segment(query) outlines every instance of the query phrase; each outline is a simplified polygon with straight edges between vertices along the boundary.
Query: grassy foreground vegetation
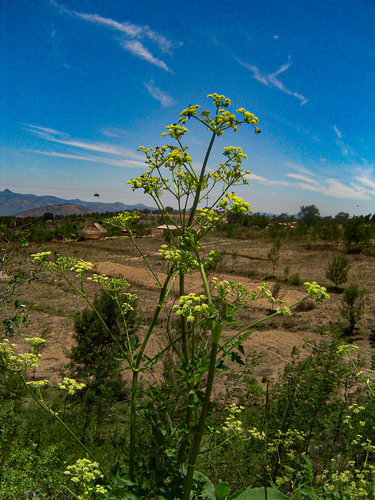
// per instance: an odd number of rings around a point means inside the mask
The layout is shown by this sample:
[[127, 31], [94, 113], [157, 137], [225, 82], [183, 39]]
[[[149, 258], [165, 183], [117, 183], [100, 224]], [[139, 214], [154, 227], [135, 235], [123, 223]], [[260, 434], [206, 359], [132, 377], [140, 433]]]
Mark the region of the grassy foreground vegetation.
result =
[[[129, 291], [130, 284], [123, 278], [96, 273], [88, 259], [42, 251], [30, 257], [29, 242], [8, 227], [4, 229], [4, 271], [14, 255], [10, 240], [19, 238], [27, 270], [8, 277], [2, 290], [2, 301], [9, 308], [15, 300], [16, 312], [4, 319], [5, 332], [1, 343], [0, 443], [1, 449], [0, 498], [101, 499], [259, 499], [374, 498], [374, 400], [363, 359], [350, 357], [345, 335], [353, 335], [366, 307], [366, 292], [353, 286], [342, 295], [343, 322], [323, 324], [314, 340], [306, 341], [303, 353], [294, 348], [290, 359], [277, 380], [258, 381], [253, 374], [262, 356], [245, 350], [252, 332], [261, 330], [266, 322], [287, 321], [291, 312], [307, 304], [314, 308], [328, 298], [325, 288], [312, 281], [304, 284], [289, 267], [280, 278], [278, 267], [285, 240], [306, 240], [305, 246], [344, 241], [341, 251], [372, 253], [370, 219], [341, 225], [331, 220], [325, 227], [316, 208], [301, 207], [302, 224], [295, 227], [276, 221], [266, 230], [262, 216], [248, 216], [248, 204], [232, 193], [233, 186], [246, 182], [241, 165], [246, 157], [240, 148], [224, 148], [224, 160], [213, 173], [205, 170], [216, 137], [240, 125], [250, 124], [258, 134], [257, 117], [241, 108], [237, 112], [240, 118], [228, 111], [230, 100], [213, 93], [214, 117], [205, 109], [198, 115], [198, 106], [190, 106], [180, 114], [179, 123], [165, 127], [173, 144], [154, 149], [139, 148], [144, 152], [149, 170], [130, 183], [151, 196], [158, 209], [161, 220], [169, 228], [154, 260], [134, 236], [140, 222], [140, 213], [126, 213], [110, 217], [106, 223], [126, 232], [157, 286], [155, 303], [145, 311], [143, 297]], [[25, 336], [28, 319], [23, 302], [16, 296], [24, 288], [52, 278], [58, 287], [68, 285], [87, 306], [74, 317], [74, 345], [57, 385], [35, 376], [45, 339]], [[240, 252], [205, 251], [205, 240], [215, 227], [235, 238], [248, 223], [250, 230], [272, 240], [270, 252], [264, 256], [273, 288], [262, 282], [253, 290], [234, 280], [214, 276], [229, 256], [234, 273]], [[183, 141], [189, 118], [209, 129], [210, 141], [201, 171], [195, 172]], [[287, 304], [280, 297], [280, 288], [287, 285], [300, 287], [300, 296]], [[174, 196], [179, 210], [174, 214], [162, 204], [165, 191]], [[198, 209], [200, 201], [218, 191], [217, 198], [210, 208]], [[192, 292], [188, 287], [188, 276], [200, 275], [200, 286]], [[268, 303], [267, 314], [251, 316], [257, 303]], [[222, 375], [225, 382], [214, 392], [215, 380]], [[155, 337], [160, 340], [160, 348], [149, 349]], [[144, 376], [158, 371], [157, 380]]]

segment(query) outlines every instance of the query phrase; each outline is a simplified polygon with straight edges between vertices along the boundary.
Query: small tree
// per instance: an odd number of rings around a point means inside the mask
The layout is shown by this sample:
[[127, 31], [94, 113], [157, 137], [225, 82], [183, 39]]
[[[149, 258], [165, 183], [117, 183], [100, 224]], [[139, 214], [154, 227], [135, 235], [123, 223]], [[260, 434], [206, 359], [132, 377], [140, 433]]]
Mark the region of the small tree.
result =
[[302, 206], [300, 207], [300, 211], [298, 214], [299, 218], [309, 226], [314, 226], [317, 221], [321, 218], [319, 209], [314, 205], [311, 205], [307, 206]]
[[348, 247], [360, 247], [369, 243], [370, 237], [370, 232], [369, 227], [366, 227], [363, 220], [360, 218], [352, 218], [346, 222], [344, 230], [344, 236], [346, 243]]
[[367, 299], [366, 300], [367, 291], [359, 289], [357, 284], [353, 284], [344, 292], [342, 300], [342, 306], [340, 309], [341, 314], [344, 319], [348, 321], [348, 325], [347, 332], [349, 335], [353, 335], [355, 326], [361, 319], [365, 310]]
[[[94, 309], [88, 308], [77, 314], [75, 318], [73, 338], [76, 344], [71, 350], [68, 356], [71, 361], [69, 368], [71, 374], [86, 381], [90, 381], [90, 385], [100, 392], [105, 388], [108, 392], [109, 385], [113, 391], [121, 390], [121, 378], [119, 370], [121, 366], [121, 352], [118, 345], [114, 341], [113, 336], [121, 346], [127, 346], [129, 335], [134, 337], [134, 300], [129, 301], [129, 310], [125, 313], [127, 321], [127, 332], [122, 323], [121, 304], [116, 302], [112, 296], [104, 291], [93, 300]], [[124, 298], [121, 302], [125, 303]]]
[[278, 262], [280, 258], [280, 253], [282, 244], [280, 239], [279, 239], [275, 241], [270, 250], [267, 254], [267, 259], [272, 265], [272, 276], [274, 279], [275, 273], [275, 269]]
[[328, 263], [328, 267], [326, 271], [326, 278], [332, 281], [335, 285], [335, 290], [341, 284], [347, 282], [348, 278], [349, 271], [351, 267], [349, 263], [349, 259], [346, 257], [341, 255], [337, 257], [334, 257], [333, 261]]

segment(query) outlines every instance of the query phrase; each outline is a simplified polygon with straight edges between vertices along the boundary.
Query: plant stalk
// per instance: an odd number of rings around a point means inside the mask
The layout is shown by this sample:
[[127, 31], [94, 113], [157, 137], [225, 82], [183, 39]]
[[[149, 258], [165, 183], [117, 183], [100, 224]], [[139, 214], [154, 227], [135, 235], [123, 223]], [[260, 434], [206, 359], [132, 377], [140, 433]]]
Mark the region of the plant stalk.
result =
[[222, 324], [216, 322], [212, 336], [212, 343], [210, 357], [210, 362], [207, 380], [205, 395], [198, 424], [198, 428], [190, 455], [184, 489], [183, 500], [189, 500], [193, 482], [193, 478], [197, 459], [199, 453], [204, 431], [209, 408], [211, 397], [214, 379], [216, 364], [216, 358], [218, 350], [218, 344], [223, 326]]

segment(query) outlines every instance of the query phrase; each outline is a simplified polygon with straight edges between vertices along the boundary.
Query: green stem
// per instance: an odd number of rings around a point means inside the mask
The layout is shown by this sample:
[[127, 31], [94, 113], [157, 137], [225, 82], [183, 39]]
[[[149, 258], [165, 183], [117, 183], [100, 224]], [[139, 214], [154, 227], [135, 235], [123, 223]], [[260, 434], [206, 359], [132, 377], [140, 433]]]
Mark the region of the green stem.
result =
[[209, 408], [215, 372], [216, 362], [216, 358], [218, 350], [218, 342], [223, 328], [221, 324], [215, 324], [213, 333], [209, 368], [206, 389], [200, 416], [198, 426], [198, 428], [190, 455], [184, 489], [183, 500], [189, 500], [197, 458], [199, 453], [204, 431]]
[[157, 320], [164, 303], [167, 294], [168, 288], [168, 284], [171, 278], [173, 273], [170, 273], [167, 277], [160, 291], [158, 304], [155, 310], [154, 315], [151, 322], [141, 346], [137, 355], [137, 359], [135, 365], [136, 370], [138, 370], [140, 366], [142, 359], [143, 354], [156, 323]]
[[194, 218], [199, 201], [203, 183], [205, 173], [208, 161], [213, 145], [216, 136], [215, 132], [213, 132], [204, 160], [201, 171], [195, 196], [192, 208], [190, 214], [188, 222], [188, 227], [192, 226]]
[[[183, 350], [184, 360], [186, 366], [191, 361], [187, 333], [186, 316], [181, 315], [180, 326], [181, 324], [181, 333]], [[185, 425], [189, 428], [191, 424], [193, 413], [193, 408], [192, 404], [194, 400], [194, 396], [191, 393], [193, 386], [188, 380], [188, 387], [189, 391], [188, 404], [185, 417]], [[185, 458], [188, 441], [186, 436], [184, 436], [182, 441], [180, 447], [178, 458], [178, 462], [181, 463], [183, 462]], [[182, 273], [180, 273], [179, 282], [179, 297], [184, 296], [185, 292], [185, 275]]]
[[[203, 265], [200, 259], [198, 252], [195, 252], [198, 261], [200, 265], [200, 270], [205, 290], [207, 297], [208, 304], [212, 306], [211, 296], [206, 276]], [[191, 393], [189, 396], [189, 405], [187, 411], [186, 418], [185, 422], [187, 426], [190, 426], [193, 414], [193, 408], [192, 404], [193, 400], [193, 396]], [[178, 459], [179, 463], [183, 462], [185, 458], [186, 451], [187, 445], [187, 441], [186, 439], [182, 442], [181, 446]], [[211, 328], [214, 329], [214, 323], [215, 322], [211, 321]], [[189, 386], [189, 390], [191, 391], [192, 386]], [[215, 356], [215, 363], [216, 361], [216, 354]]]
[[[188, 341], [187, 334], [186, 321], [186, 317], [182, 315], [181, 316], [181, 321], [180, 319], [181, 329], [182, 341], [183, 347], [184, 359], [185, 363], [189, 363], [190, 361], [190, 354]], [[184, 274], [180, 272], [179, 281], [179, 296], [181, 297], [185, 295], [185, 276]]]
[[134, 474], [135, 457], [136, 439], [136, 424], [137, 402], [137, 397], [138, 375], [138, 371], [133, 370], [133, 374], [131, 396], [131, 403], [130, 426], [130, 436], [129, 459], [129, 474]]
[[136, 445], [136, 423], [137, 401], [138, 374], [140, 365], [142, 361], [143, 354], [154, 328], [160, 312], [164, 303], [168, 288], [168, 283], [172, 275], [168, 275], [160, 291], [159, 302], [150, 325], [140, 348], [137, 354], [135, 365], [132, 369], [133, 373], [131, 397], [130, 433], [129, 465], [129, 473], [134, 474], [135, 455]]

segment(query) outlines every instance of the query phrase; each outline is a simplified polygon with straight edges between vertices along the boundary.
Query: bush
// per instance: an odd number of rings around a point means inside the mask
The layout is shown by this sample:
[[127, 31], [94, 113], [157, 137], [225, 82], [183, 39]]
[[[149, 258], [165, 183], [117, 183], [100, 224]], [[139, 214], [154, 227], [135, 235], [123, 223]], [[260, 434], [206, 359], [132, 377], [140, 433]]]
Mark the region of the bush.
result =
[[[120, 350], [109, 333], [108, 329], [122, 346], [127, 342], [127, 334], [121, 326], [121, 315], [118, 307], [114, 299], [103, 291], [102, 294], [97, 296], [92, 304], [109, 329], [105, 328], [97, 313], [89, 307], [75, 317], [73, 340], [77, 343], [71, 350], [68, 356], [71, 361], [69, 368], [72, 375], [90, 382], [91, 390], [95, 386], [100, 393], [106, 387], [107, 392], [111, 385], [113, 390], [121, 392], [122, 382], [118, 371], [121, 365], [120, 356]], [[128, 322], [129, 334], [134, 336], [133, 331], [135, 316], [134, 312], [128, 311]]]
[[290, 267], [288, 266], [284, 268], [284, 276], [282, 280], [283, 282], [288, 284], [292, 286], [300, 286], [303, 284], [303, 280], [301, 280], [299, 273], [291, 274], [290, 271]]
[[347, 282], [348, 278], [349, 271], [351, 267], [349, 263], [349, 259], [341, 255], [337, 257], [334, 257], [333, 261], [328, 263], [328, 268], [326, 272], [326, 278], [330, 280], [335, 284], [335, 288], [337, 289], [338, 285]]
[[368, 244], [371, 236], [370, 233], [370, 228], [365, 226], [363, 222], [360, 218], [353, 218], [348, 221], [345, 225], [344, 232], [344, 236], [346, 243], [349, 248], [352, 247], [359, 248]]
[[354, 329], [357, 324], [361, 319], [365, 310], [367, 299], [366, 300], [367, 291], [359, 289], [357, 284], [353, 284], [344, 292], [342, 300], [342, 306], [340, 309], [343, 318], [348, 321], [348, 325], [347, 332], [349, 335], [353, 335]]
[[275, 269], [280, 257], [281, 245], [282, 247], [281, 239], [280, 241], [279, 239], [275, 241], [270, 250], [267, 254], [267, 260], [271, 263], [272, 267], [272, 276], [274, 279], [275, 273]]

